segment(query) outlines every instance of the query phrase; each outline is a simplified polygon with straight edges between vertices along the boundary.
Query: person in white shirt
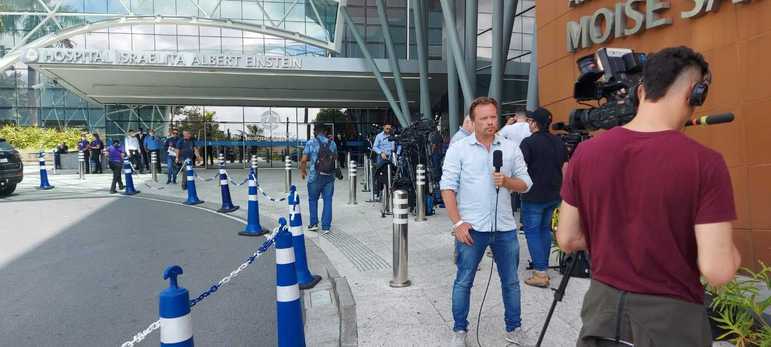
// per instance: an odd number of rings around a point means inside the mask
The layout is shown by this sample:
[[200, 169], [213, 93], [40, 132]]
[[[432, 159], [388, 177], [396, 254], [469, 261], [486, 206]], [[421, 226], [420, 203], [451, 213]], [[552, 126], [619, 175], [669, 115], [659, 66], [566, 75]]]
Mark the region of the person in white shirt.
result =
[[125, 139], [125, 150], [129, 155], [129, 160], [135, 168], [142, 169], [139, 154], [140, 156], [140, 148], [138, 140], [135, 135], [135, 133], [133, 130], [129, 130], [126, 134]]
[[463, 122], [462, 126], [453, 136], [450, 141], [450, 145], [472, 134], [474, 130], [474, 126], [472, 121], [469, 115], [466, 115]]
[[519, 147], [523, 139], [530, 136], [531, 134], [530, 128], [528, 124], [526, 115], [522, 112], [517, 112], [514, 116], [508, 119], [506, 125], [499, 130], [498, 135], [502, 136], [512, 141]]

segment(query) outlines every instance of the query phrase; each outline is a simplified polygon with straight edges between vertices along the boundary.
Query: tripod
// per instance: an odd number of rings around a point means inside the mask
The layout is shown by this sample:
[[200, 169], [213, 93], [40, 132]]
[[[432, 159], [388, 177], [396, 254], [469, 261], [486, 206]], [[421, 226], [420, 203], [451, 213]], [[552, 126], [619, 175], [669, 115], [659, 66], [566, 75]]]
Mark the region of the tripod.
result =
[[565, 260], [569, 264], [565, 267], [567, 270], [563, 276], [558, 287], [555, 291], [554, 298], [541, 331], [537, 342], [535, 347], [540, 347], [546, 332], [556, 306], [558, 302], [562, 301], [569, 280], [578, 262], [577, 259], [577, 254], [573, 253], [573, 254], [567, 256]]

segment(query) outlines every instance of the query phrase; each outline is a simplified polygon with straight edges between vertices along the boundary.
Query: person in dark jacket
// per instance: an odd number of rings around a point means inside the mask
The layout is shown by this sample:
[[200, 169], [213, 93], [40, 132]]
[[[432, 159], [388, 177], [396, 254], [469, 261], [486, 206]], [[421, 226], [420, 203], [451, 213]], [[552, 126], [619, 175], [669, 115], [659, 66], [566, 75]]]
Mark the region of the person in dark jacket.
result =
[[122, 180], [122, 173], [123, 159], [125, 155], [124, 149], [120, 146], [120, 142], [117, 140], [113, 140], [112, 145], [106, 150], [109, 163], [109, 166], [112, 171], [113, 175], [110, 191], [111, 194], [117, 193], [116, 189], [116, 184], [118, 185], [120, 190], [124, 190], [124, 184]]
[[539, 108], [534, 111], [527, 113], [527, 120], [532, 134], [521, 141], [520, 148], [528, 168], [528, 172], [533, 181], [533, 186], [530, 191], [521, 195], [522, 207], [522, 217], [525, 233], [534, 271], [531, 277], [524, 282], [528, 285], [549, 288], [549, 277], [547, 273], [549, 257], [552, 246], [552, 230], [551, 225], [553, 213], [560, 203], [560, 192], [563, 175], [563, 168], [568, 159], [567, 150], [561, 139], [548, 131], [552, 118], [551, 112], [544, 108]]
[[149, 156], [147, 148], [145, 147], [145, 143], [144, 141], [147, 136], [143, 129], [144, 128], [139, 128], [136, 137], [138, 141], [142, 161], [139, 166], [140, 172], [144, 169], [149, 171]]
[[165, 149], [167, 154], [166, 158], [167, 168], [167, 180], [166, 185], [171, 183], [176, 184], [177, 170], [178, 170], [175, 165], [177, 156], [177, 144], [179, 140], [178, 133], [177, 129], [170, 129], [170, 136], [166, 140], [164, 144]]
[[102, 152], [105, 148], [104, 144], [100, 138], [99, 134], [93, 133], [94, 140], [92, 140], [89, 147], [90, 151], [90, 155], [92, 163], [93, 173], [98, 174], [103, 174], [102, 161]]
[[61, 160], [61, 154], [65, 154], [68, 153], [68, 146], [63, 142], [56, 146], [57, 147], [54, 153], [55, 170], [56, 169], [62, 169]]

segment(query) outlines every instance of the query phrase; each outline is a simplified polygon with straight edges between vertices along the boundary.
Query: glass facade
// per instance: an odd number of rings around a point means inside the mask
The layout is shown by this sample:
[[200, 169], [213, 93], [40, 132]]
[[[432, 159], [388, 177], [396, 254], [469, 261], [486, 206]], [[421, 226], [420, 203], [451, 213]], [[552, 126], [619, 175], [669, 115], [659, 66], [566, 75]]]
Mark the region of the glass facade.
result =
[[[362, 57], [361, 52], [349, 31], [343, 27], [338, 28], [338, 1], [334, 0], [3, 0], [0, 4], [0, 59], [14, 49], [48, 34], [89, 24], [114, 21], [108, 28], [99, 28], [53, 43], [54, 47], [82, 49], [107, 49], [131, 51], [153, 51], [248, 54], [294, 56], [321, 56]], [[17, 63], [0, 74], [0, 123], [54, 127], [79, 127], [104, 134], [108, 137], [121, 137], [128, 129], [153, 128], [164, 131], [185, 107], [146, 105], [107, 105], [95, 104], [81, 98], [22, 63]], [[307, 118], [305, 108], [267, 108], [194, 106], [205, 112], [213, 112], [212, 122], [239, 134], [246, 133], [248, 125], [269, 130], [266, 136], [273, 138], [306, 137], [309, 132], [301, 129], [314, 120], [318, 109], [309, 109]], [[399, 59], [417, 59], [414, 22], [409, 9], [411, 0], [384, 0], [389, 29]], [[375, 59], [387, 57], [375, 0], [347, 0], [347, 7], [356, 27], [365, 38], [367, 47]], [[508, 57], [511, 62], [528, 63], [534, 27], [534, 0], [521, 0], [517, 12], [523, 15], [516, 17]], [[482, 95], [489, 80], [491, 7], [490, 0], [479, 0], [478, 41], [479, 70], [478, 89]], [[444, 26], [440, 1], [425, 1], [429, 60], [442, 60], [446, 57]], [[378, 122], [388, 115], [388, 110], [348, 110], [350, 134], [367, 133], [363, 125]], [[506, 76], [504, 103], [517, 104], [526, 96], [526, 76]], [[335, 53], [302, 40], [293, 40], [265, 34], [262, 26], [288, 31], [323, 42], [335, 43], [340, 51]], [[163, 18], [203, 18], [224, 24], [220, 26], [165, 24]], [[126, 25], [119, 22], [121, 17], [138, 16], [155, 19], [152, 23]], [[275, 128], [272, 121], [263, 121], [263, 114], [273, 114], [296, 131], [286, 134], [286, 126]], [[455, 1], [459, 26], [463, 25], [463, 1]], [[255, 30], [235, 30], [232, 23], [247, 25]], [[442, 111], [442, 100], [435, 100], [434, 110]], [[333, 42], [339, 36], [342, 42]]]

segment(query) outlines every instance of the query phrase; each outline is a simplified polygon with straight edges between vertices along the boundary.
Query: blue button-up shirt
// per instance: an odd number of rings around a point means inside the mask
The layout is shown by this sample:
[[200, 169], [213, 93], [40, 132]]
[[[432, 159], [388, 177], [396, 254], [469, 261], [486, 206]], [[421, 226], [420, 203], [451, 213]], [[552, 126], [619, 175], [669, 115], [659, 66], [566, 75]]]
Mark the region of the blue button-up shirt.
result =
[[384, 133], [385, 132], [380, 132], [376, 137], [373, 146], [372, 150], [379, 155], [384, 152], [389, 158], [394, 149], [394, 142], [391, 138], [391, 136]]
[[[493, 176], [494, 171], [493, 162], [493, 152], [498, 149], [503, 151], [503, 165], [500, 172], [507, 176], [522, 179], [527, 185], [527, 191], [532, 185], [532, 181], [528, 174], [527, 167], [520, 149], [513, 142], [502, 137], [496, 136], [489, 152], [477, 139], [475, 135], [469, 135], [450, 146], [444, 160], [443, 172], [440, 184], [440, 189], [455, 191], [460, 216], [462, 220], [472, 225], [474, 231], [487, 232], [492, 230], [493, 215], [495, 214], [496, 192]], [[497, 196], [497, 231], [511, 231], [517, 229], [517, 224], [511, 210], [511, 194], [504, 188]]]
[[161, 148], [162, 144], [160, 138], [159, 138], [155, 136], [147, 135], [144, 140], [144, 147], [148, 150], [158, 150]]
[[318, 175], [317, 175], [315, 167], [316, 161], [318, 160], [318, 156], [321, 142], [325, 143], [330, 143], [329, 148], [332, 153], [336, 155], [336, 144], [332, 141], [330, 141], [327, 137], [318, 135], [316, 138], [307, 141], [304, 148], [303, 155], [307, 155], [309, 159], [308, 166], [309, 166], [308, 183], [314, 183]]
[[450, 145], [451, 144], [455, 143], [464, 138], [472, 134], [468, 131], [466, 129], [461, 127], [453, 136], [450, 141]]

